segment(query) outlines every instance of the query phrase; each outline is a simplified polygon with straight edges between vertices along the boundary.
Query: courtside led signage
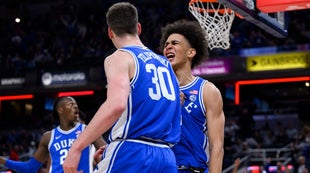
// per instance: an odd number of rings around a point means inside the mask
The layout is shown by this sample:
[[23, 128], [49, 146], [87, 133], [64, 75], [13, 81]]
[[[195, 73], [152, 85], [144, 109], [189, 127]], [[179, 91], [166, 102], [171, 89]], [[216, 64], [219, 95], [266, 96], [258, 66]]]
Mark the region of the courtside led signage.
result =
[[192, 70], [193, 75], [203, 75], [220, 74], [226, 74], [230, 72], [231, 72], [231, 63], [232, 63], [231, 59], [211, 59], [207, 61], [196, 67]]
[[58, 73], [46, 72], [42, 74], [41, 79], [42, 85], [45, 87], [53, 87], [57, 86], [61, 87], [66, 86], [83, 85], [87, 83], [87, 78], [85, 73], [83, 72], [77, 71], [75, 72], [66, 72]]
[[246, 65], [247, 71], [254, 72], [252, 71], [257, 71], [278, 70], [292, 69], [303, 68], [309, 68], [310, 66], [310, 52], [295, 52], [291, 53], [283, 53], [267, 55], [254, 56], [246, 58]]
[[281, 83], [288, 82], [297, 82], [306, 81], [310, 81], [310, 77], [308, 76], [304, 76], [306, 77], [299, 77], [285, 78], [281, 78], [265, 79], [253, 80], [249, 80], [237, 81], [235, 84], [235, 104], [239, 104], [240, 102], [240, 87], [243, 85], [250, 85], [267, 84]]

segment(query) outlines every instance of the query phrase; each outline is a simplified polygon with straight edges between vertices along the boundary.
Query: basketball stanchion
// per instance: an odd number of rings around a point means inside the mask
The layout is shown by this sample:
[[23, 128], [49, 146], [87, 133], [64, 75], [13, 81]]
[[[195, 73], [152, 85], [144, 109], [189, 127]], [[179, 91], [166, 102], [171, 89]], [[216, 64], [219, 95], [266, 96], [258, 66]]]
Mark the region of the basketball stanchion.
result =
[[201, 26], [206, 32], [206, 35], [208, 42], [209, 47], [211, 50], [215, 48], [230, 49], [230, 32], [231, 26], [235, 17], [235, 12], [224, 5], [220, 3], [216, 0], [191, 0], [189, 3], [189, 10], [193, 16], [197, 19]]

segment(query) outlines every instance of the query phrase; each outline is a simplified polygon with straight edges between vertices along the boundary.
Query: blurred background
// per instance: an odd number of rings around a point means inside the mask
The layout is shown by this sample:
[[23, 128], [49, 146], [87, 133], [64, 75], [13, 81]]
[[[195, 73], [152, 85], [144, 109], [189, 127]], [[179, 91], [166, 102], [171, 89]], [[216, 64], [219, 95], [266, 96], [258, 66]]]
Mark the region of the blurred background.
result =
[[[85, 114], [86, 123], [90, 120], [106, 97], [106, 80], [104, 75], [103, 62], [106, 56], [116, 50], [107, 36], [107, 28], [105, 20], [105, 13], [109, 6], [118, 1], [114, 0], [58, 0], [52, 1], [40, 0], [0, 0], [0, 151], [0, 155], [9, 157], [13, 151], [18, 154], [17, 160], [25, 160], [30, 156], [37, 145], [43, 132], [52, 128], [56, 125], [51, 115], [52, 108], [55, 98], [61, 95], [72, 95], [77, 101], [80, 108]], [[249, 22], [236, 17], [232, 25], [230, 33], [230, 48], [226, 50], [217, 48], [210, 50], [209, 60], [193, 70], [193, 73], [211, 81], [221, 90], [224, 102], [224, 109], [226, 117], [225, 134], [225, 154], [223, 168], [224, 172], [230, 172], [236, 158], [242, 158], [242, 163], [239, 170], [250, 172], [260, 171], [273, 172], [280, 167], [284, 171], [296, 172], [299, 165], [298, 158], [304, 155], [307, 164], [310, 168], [310, 155], [309, 151], [310, 139], [310, 36], [310, 10], [288, 11], [287, 38], [278, 38]], [[138, 7], [142, 29], [141, 40], [150, 48], [160, 53], [159, 46], [161, 28], [167, 24], [179, 19], [196, 20], [189, 11], [187, 0], [173, 0], [169, 1], [161, 0], [136, 0], [131, 2]]]

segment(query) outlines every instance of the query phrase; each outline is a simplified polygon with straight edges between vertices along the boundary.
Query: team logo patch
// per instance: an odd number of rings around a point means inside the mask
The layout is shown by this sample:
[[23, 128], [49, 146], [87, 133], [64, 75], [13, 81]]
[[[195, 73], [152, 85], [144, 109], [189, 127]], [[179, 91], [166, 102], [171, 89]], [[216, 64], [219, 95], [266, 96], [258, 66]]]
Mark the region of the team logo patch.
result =
[[190, 95], [189, 99], [192, 103], [193, 102], [197, 99], [196, 95]]
[[78, 137], [82, 132], [83, 131], [79, 130], [75, 132], [76, 136]]

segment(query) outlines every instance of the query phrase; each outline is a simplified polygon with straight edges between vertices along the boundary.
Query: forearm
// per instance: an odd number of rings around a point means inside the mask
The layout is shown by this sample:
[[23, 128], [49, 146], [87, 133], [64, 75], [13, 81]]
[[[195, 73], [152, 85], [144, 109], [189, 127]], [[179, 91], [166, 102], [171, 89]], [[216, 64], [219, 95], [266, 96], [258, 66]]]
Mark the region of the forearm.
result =
[[81, 134], [76, 140], [73, 144], [71, 148], [73, 150], [81, 151], [82, 150], [88, 145], [97, 139], [112, 126], [118, 117], [112, 117], [113, 113], [111, 110], [111, 106], [107, 106], [107, 104], [105, 103], [101, 105], [101, 106], [96, 113], [93, 118], [82, 133]]
[[222, 147], [213, 147], [210, 151], [209, 169], [209, 173], [222, 173], [222, 167], [223, 161], [224, 151]]

